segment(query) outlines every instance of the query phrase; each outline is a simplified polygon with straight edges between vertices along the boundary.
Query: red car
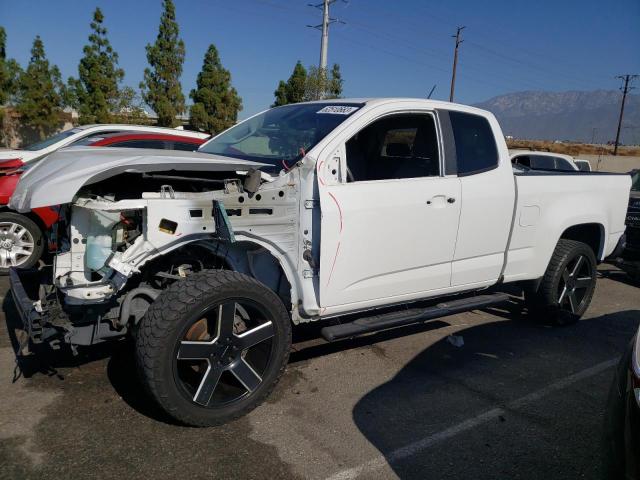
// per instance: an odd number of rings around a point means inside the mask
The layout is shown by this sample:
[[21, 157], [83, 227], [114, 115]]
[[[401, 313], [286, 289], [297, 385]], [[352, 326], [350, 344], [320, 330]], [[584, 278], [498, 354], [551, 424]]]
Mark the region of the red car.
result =
[[[15, 189], [21, 174], [23, 163], [19, 160], [0, 161], [0, 274], [6, 274], [10, 267], [19, 266], [23, 268], [28, 268], [34, 266], [42, 256], [45, 244], [44, 239], [44, 233], [58, 218], [57, 207], [46, 207], [35, 209], [29, 214], [19, 214], [10, 210], [6, 206]], [[130, 132], [109, 133], [99, 136], [92, 136], [85, 141], [74, 144], [87, 146], [160, 149], [190, 151], [196, 150], [208, 139], [179, 135], [156, 133]]]

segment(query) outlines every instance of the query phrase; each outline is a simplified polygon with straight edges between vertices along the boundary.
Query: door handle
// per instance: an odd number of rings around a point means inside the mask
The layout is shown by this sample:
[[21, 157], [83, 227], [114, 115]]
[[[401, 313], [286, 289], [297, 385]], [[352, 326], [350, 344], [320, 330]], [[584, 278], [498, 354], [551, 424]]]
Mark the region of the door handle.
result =
[[455, 203], [456, 199], [452, 197], [448, 197], [450, 198], [447, 198], [447, 202], [451, 204]]

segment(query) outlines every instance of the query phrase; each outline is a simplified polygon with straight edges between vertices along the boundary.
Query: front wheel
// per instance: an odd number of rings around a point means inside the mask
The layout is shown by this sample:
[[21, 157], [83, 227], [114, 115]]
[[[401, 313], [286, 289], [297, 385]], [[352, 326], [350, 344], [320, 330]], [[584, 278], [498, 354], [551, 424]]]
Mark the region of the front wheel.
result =
[[548, 267], [537, 289], [525, 291], [525, 299], [530, 311], [542, 320], [559, 325], [564, 325], [575, 323], [586, 311], [590, 303], [595, 290], [596, 278], [596, 260], [593, 250], [587, 245], [579, 241], [560, 239], [555, 249]]
[[234, 272], [219, 270], [205, 270], [173, 284], [155, 300], [140, 323], [136, 339], [137, 362], [142, 381], [151, 395], [165, 412], [182, 423], [194, 426], [210, 426], [222, 424], [246, 414], [262, 402], [273, 389], [286, 367], [291, 343], [291, 325], [288, 313], [277, 295], [262, 284], [248, 276]]
[[18, 213], [4, 211], [0, 213], [0, 274], [6, 275], [11, 267], [28, 268], [35, 266], [40, 259], [44, 249], [44, 241], [42, 232], [38, 225], [30, 219]]

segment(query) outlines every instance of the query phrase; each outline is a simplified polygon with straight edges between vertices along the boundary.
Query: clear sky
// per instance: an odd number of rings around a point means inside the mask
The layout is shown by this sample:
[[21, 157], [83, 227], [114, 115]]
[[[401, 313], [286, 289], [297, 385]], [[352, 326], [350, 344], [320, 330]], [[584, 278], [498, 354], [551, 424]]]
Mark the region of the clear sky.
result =
[[[433, 85], [437, 85], [433, 98], [448, 99], [455, 26], [464, 25], [455, 100], [464, 103], [478, 102], [503, 93], [526, 90], [584, 90], [617, 88], [620, 84], [613, 76], [623, 73], [640, 73], [640, 0], [459, 0], [455, 1], [403, 0], [339, 0], [331, 6], [331, 15], [345, 22], [331, 25], [328, 61], [340, 63], [345, 81], [344, 96], [357, 97], [384, 96], [427, 96]], [[187, 46], [182, 84], [186, 95], [193, 86], [208, 44], [214, 43], [219, 49], [224, 66], [231, 71], [233, 83], [244, 99], [244, 117], [270, 106], [278, 80], [287, 78], [298, 58], [306, 65], [318, 64], [320, 33], [306, 25], [320, 23], [320, 10], [307, 6], [308, 0], [175, 0], [181, 36]], [[92, 12], [97, 5], [103, 10], [109, 37], [126, 72], [124, 83], [136, 88], [147, 65], [144, 46], [155, 39], [161, 11], [161, 0], [0, 0], [0, 24], [7, 30], [7, 54], [26, 66], [33, 38], [38, 34], [42, 37], [49, 60], [60, 67], [64, 78], [77, 74], [77, 65], [87, 39]]]

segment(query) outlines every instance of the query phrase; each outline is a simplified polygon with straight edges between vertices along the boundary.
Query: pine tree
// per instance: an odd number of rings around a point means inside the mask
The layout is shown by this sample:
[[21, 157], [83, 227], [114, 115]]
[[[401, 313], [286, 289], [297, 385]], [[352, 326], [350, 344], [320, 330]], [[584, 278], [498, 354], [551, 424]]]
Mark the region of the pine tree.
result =
[[300, 102], [304, 100], [307, 77], [307, 71], [299, 60], [295, 66], [292, 73], [287, 82], [280, 81], [278, 88], [273, 94], [276, 98], [273, 107]]
[[18, 79], [21, 73], [21, 69], [18, 63], [13, 59], [6, 59], [6, 33], [4, 28], [0, 26], [0, 119], [2, 114], [2, 106], [12, 101], [17, 89]]
[[176, 116], [183, 113], [185, 109], [185, 100], [180, 81], [185, 54], [184, 42], [179, 38], [179, 29], [175, 16], [175, 7], [172, 0], [163, 0], [163, 11], [160, 22], [159, 31], [155, 43], [146, 45], [147, 59], [151, 68], [144, 69], [144, 81], [140, 84], [144, 101], [158, 114], [158, 126], [176, 126], [178, 122]]
[[8, 81], [8, 77], [5, 64], [6, 64], [6, 33], [3, 27], [0, 27], [0, 107], [4, 105], [8, 98], [9, 94], [6, 88]]
[[34, 41], [29, 64], [26, 70], [20, 75], [18, 87], [18, 97], [16, 107], [21, 116], [21, 120], [24, 125], [36, 131], [41, 139], [44, 138], [58, 127], [60, 123], [60, 115], [62, 111], [62, 93], [63, 87], [58, 66], [50, 66], [46, 56], [41, 38], [37, 36]]
[[202, 69], [197, 78], [197, 88], [190, 92], [190, 96], [194, 103], [190, 110], [190, 123], [196, 128], [212, 134], [218, 133], [228, 128], [236, 123], [238, 113], [242, 108], [242, 101], [237, 92], [231, 85], [231, 76], [229, 71], [223, 68], [216, 47], [211, 43], [205, 55]]
[[340, 70], [340, 66], [336, 63], [332, 67], [328, 90], [329, 98], [338, 98], [342, 95], [343, 85], [343, 81]]
[[284, 80], [280, 80], [277, 88], [275, 92], [274, 91], [275, 101], [271, 106], [274, 107], [285, 105], [289, 103], [287, 97], [287, 84]]
[[79, 114], [79, 122], [83, 124], [92, 123], [108, 123], [112, 120], [114, 111], [119, 100], [119, 84], [125, 75], [123, 69], [117, 67], [118, 61], [118, 54], [113, 50], [107, 37], [107, 29], [103, 26], [104, 16], [100, 9], [96, 8], [90, 25], [92, 32], [89, 36], [89, 44], [83, 48], [84, 55], [78, 67], [79, 79], [69, 78], [68, 84], [72, 103], [77, 107]]

